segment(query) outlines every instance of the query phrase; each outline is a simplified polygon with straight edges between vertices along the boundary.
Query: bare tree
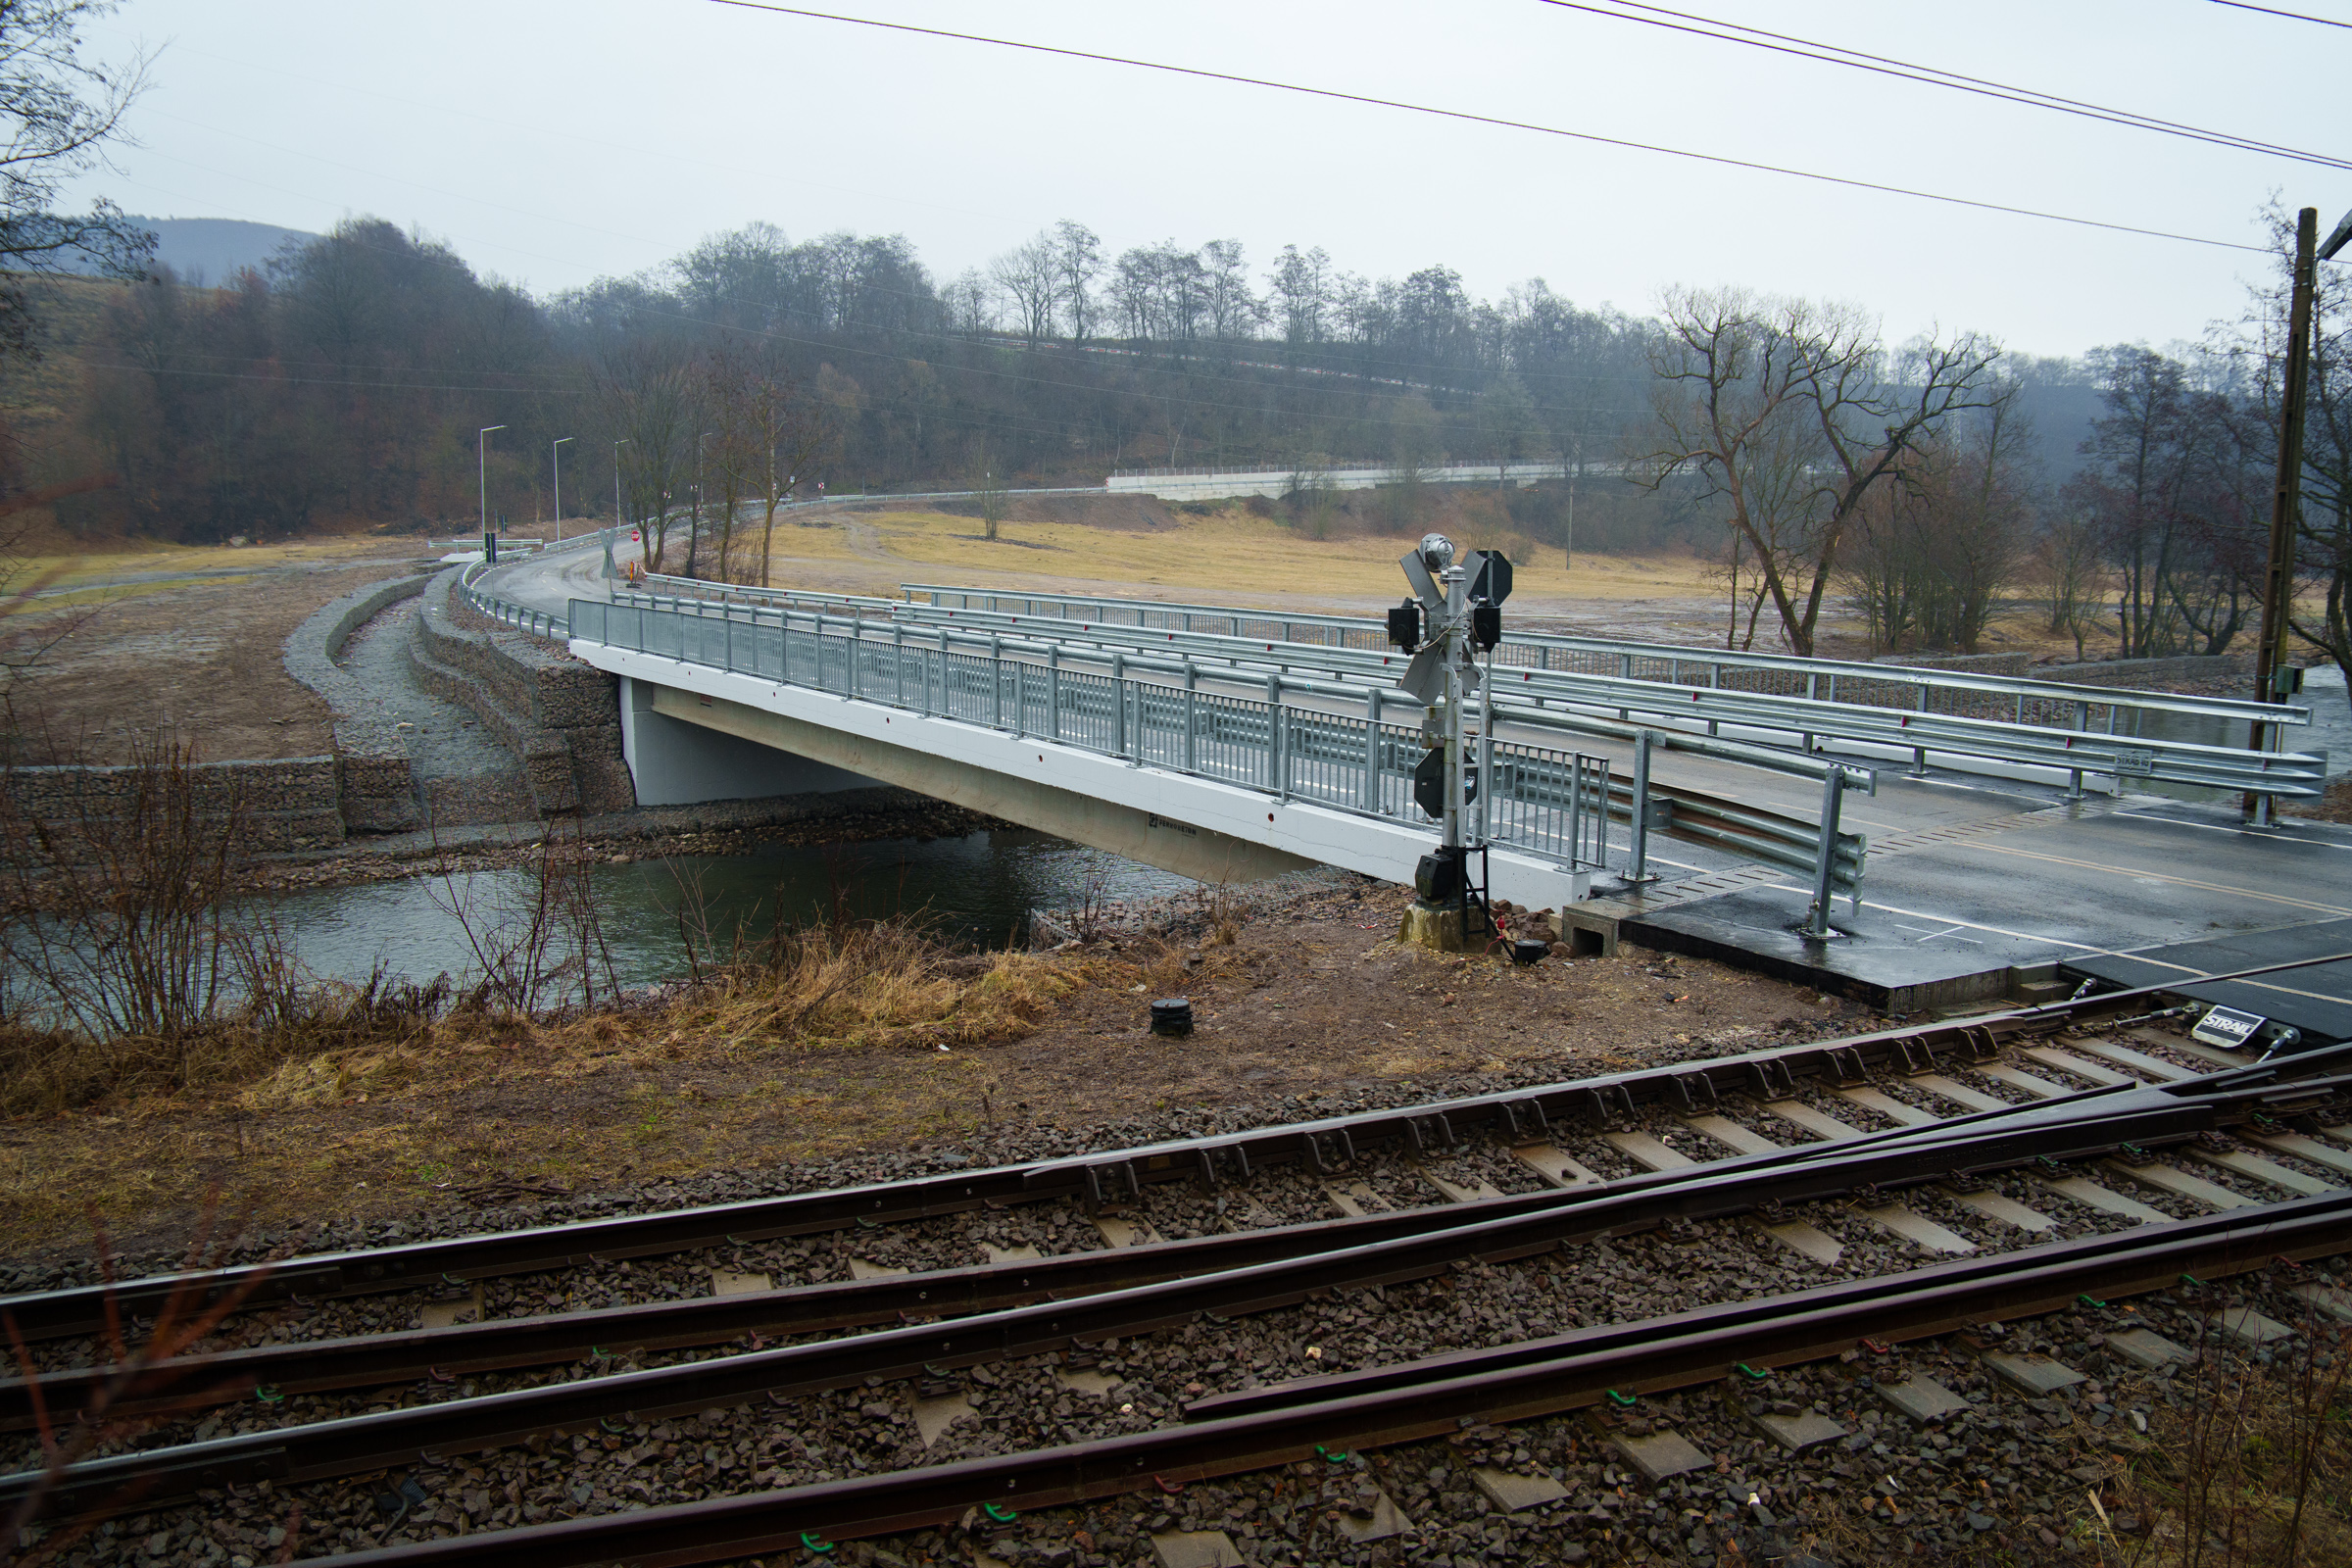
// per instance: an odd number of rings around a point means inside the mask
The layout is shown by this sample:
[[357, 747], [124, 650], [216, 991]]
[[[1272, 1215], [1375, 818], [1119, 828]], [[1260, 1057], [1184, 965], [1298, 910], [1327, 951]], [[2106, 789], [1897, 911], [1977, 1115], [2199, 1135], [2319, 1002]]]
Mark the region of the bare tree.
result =
[[1303, 253], [1295, 245], [1286, 245], [1267, 278], [1270, 304], [1288, 344], [1296, 349], [1323, 342], [1328, 329], [1332, 269], [1330, 255], [1319, 246]]
[[999, 540], [1001, 525], [1008, 512], [1007, 482], [1000, 459], [983, 443], [974, 443], [971, 456], [971, 484], [977, 494], [985, 539], [992, 542]]
[[1861, 506], [1839, 570], [1850, 608], [1863, 619], [1876, 649], [1922, 647], [1976, 652], [2021, 561], [2032, 507], [2018, 455], [2027, 440], [2014, 383], [2003, 383], [1991, 405], [1967, 429], [1956, 426], [1923, 438], [1905, 456], [1891, 482], [1878, 487]]
[[[2000, 350], [1976, 334], [1913, 343], [1890, 372], [1874, 323], [1855, 310], [1723, 290], [1676, 289], [1665, 300], [1666, 332], [1653, 357], [1657, 440], [1644, 465], [1654, 485], [1679, 472], [1694, 472], [1730, 509], [1729, 524], [1743, 535], [1791, 651], [1812, 654], [1821, 607], [1849, 526], [1870, 491], [1892, 475], [1904, 455], [1954, 413], [1986, 405], [1986, 380]], [[1812, 478], [1791, 506], [1790, 463]]]
[[1057, 222], [1053, 233], [1057, 299], [1073, 344], [1086, 342], [1098, 323], [1099, 312], [1093, 287], [1104, 267], [1100, 238], [1089, 228], [1068, 219]]
[[998, 318], [993, 287], [988, 278], [976, 269], [968, 269], [946, 285], [942, 298], [953, 329], [967, 336], [980, 336], [997, 329]]
[[1055, 308], [1060, 296], [1060, 261], [1054, 238], [1051, 231], [1042, 231], [1037, 236], [991, 261], [989, 275], [1011, 303], [1029, 348], [1033, 350], [1052, 332]]
[[2051, 634], [2072, 636], [2078, 662], [2083, 659], [2085, 637], [2101, 622], [2104, 607], [2104, 569], [2101, 530], [2096, 517], [2079, 506], [2065, 506], [2053, 514], [2036, 544], [2033, 559], [2036, 575], [2046, 593], [2047, 628]]
[[79, 270], [93, 263], [109, 276], [141, 277], [153, 253], [156, 236], [131, 224], [111, 202], [99, 199], [88, 217], [59, 217], [55, 207], [66, 180], [104, 165], [108, 146], [124, 140], [122, 118], [148, 85], [149, 57], [136, 54], [117, 68], [85, 62], [79, 55], [81, 26], [116, 10], [112, 0], [7, 0], [0, 4], [0, 124], [6, 127], [5, 150], [0, 152], [0, 356], [35, 354], [29, 281], [38, 274]]
[[645, 558], [652, 571], [663, 570], [672, 493], [678, 486], [682, 443], [693, 426], [693, 375], [689, 357], [675, 338], [632, 332], [610, 345], [598, 358], [594, 374], [595, 396], [606, 425], [626, 443], [619, 449], [629, 511], [645, 533]]
[[1243, 245], [1238, 239], [1211, 240], [1201, 249], [1200, 260], [1202, 293], [1211, 335], [1218, 341], [1232, 341], [1253, 335], [1264, 309], [1250, 288]]

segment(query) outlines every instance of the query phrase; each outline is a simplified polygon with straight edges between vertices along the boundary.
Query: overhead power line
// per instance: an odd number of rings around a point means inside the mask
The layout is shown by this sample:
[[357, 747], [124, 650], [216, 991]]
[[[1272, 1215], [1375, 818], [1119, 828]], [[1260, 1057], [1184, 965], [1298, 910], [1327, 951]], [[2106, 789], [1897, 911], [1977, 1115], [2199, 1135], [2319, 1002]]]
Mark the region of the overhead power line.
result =
[[1777, 174], [1825, 184], [2109, 231], [2268, 255], [2265, 247], [1970, 198], [1492, 116], [1334, 89], [1085, 50], [793, 7], [757, 0], [710, 0], [718, 5], [1153, 72], [1429, 116], [1465, 122], [1655, 154], [1749, 172]]
[[2347, 29], [2352, 29], [2352, 23], [2249, 3], [2245, 0], [2213, 0], [2217, 4], [2281, 18]]
[[2339, 170], [2352, 170], [2352, 159], [2316, 153], [1954, 73], [1935, 68], [1630, 0], [1604, 0], [1597, 4], [1577, 0], [1538, 0], [1552, 7], [1717, 40], [2005, 101], [2263, 155], [2279, 157]]

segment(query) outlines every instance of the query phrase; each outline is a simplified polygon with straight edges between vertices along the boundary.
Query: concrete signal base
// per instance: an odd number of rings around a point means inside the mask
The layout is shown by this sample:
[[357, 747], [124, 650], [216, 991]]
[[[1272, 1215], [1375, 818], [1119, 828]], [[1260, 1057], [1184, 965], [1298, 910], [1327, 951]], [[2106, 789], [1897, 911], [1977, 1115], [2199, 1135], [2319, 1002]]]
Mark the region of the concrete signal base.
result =
[[1403, 912], [1397, 940], [1446, 954], [1481, 949], [1492, 935], [1482, 911], [1473, 906], [1468, 909], [1456, 905], [1434, 906], [1417, 899]]

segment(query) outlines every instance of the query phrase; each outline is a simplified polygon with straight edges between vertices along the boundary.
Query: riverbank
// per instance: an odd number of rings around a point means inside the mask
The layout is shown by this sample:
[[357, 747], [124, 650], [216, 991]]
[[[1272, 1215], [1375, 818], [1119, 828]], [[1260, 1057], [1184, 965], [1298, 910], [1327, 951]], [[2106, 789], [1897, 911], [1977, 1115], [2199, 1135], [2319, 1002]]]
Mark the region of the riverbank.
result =
[[[906, 946], [864, 953], [857, 975], [812, 966], [786, 986], [717, 983], [634, 994], [609, 1008], [528, 1022], [454, 1019], [301, 1054], [251, 1080], [184, 1092], [126, 1095], [0, 1124], [0, 1250], [19, 1264], [18, 1290], [78, 1270], [90, 1255], [92, 1212], [130, 1257], [169, 1260], [197, 1234], [211, 1200], [245, 1247], [317, 1250], [399, 1232], [410, 1236], [744, 1196], [747, 1191], [861, 1179], [939, 1154], [991, 1162], [1097, 1142], [1312, 1115], [1334, 1102], [1405, 1099], [1849, 1032], [1869, 1026], [1860, 1010], [1764, 978], [1626, 947], [1617, 956], [1513, 967], [1495, 959], [1443, 958], [1393, 941], [1405, 892], [1351, 878], [1232, 900], [1207, 891], [1190, 905], [1108, 912], [1095, 938], [1049, 953], [954, 954]], [[1189, 994], [1200, 1023], [1188, 1040], [1149, 1034], [1150, 999]]]
[[943, 802], [907, 795], [895, 799], [859, 801], [828, 814], [773, 810], [767, 802], [723, 802], [692, 807], [651, 808], [564, 818], [476, 824], [349, 840], [333, 848], [257, 858], [244, 869], [243, 890], [260, 893], [350, 886], [431, 874], [523, 867], [551, 841], [598, 860], [624, 862], [681, 856], [738, 856], [776, 846], [846, 845], [902, 839], [923, 841], [1000, 830], [1019, 831], [1017, 825]]

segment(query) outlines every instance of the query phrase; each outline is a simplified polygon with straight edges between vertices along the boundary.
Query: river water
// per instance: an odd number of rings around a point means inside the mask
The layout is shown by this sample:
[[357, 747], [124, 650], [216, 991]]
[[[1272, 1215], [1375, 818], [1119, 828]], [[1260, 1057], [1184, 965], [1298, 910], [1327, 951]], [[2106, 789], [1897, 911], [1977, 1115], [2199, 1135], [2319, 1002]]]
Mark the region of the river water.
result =
[[[590, 875], [603, 929], [620, 982], [633, 985], [682, 976], [688, 969], [674, 910], [698, 891], [712, 930], [729, 934], [739, 921], [754, 934], [766, 932], [777, 912], [794, 921], [828, 918], [838, 906], [857, 917], [921, 911], [951, 941], [979, 948], [1026, 944], [1032, 913], [1054, 913], [1087, 902], [1184, 899], [1200, 886], [1192, 880], [1039, 833], [1007, 829], [948, 839], [876, 841], [835, 846], [777, 846], [739, 856], [684, 856], [596, 866]], [[478, 930], [526, 906], [532, 878], [521, 870], [495, 870], [448, 878], [429, 876], [285, 895], [270, 902], [300, 961], [318, 978], [361, 982], [380, 963], [394, 974], [423, 982], [444, 971], [461, 978], [477, 965], [457, 908], [465, 908]]]

